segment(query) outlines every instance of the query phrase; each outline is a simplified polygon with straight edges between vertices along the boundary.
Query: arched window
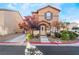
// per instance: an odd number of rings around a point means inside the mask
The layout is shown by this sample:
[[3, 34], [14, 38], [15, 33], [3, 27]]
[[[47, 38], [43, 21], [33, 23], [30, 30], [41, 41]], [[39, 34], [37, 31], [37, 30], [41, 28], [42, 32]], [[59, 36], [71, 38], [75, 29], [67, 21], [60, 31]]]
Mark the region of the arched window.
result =
[[52, 13], [51, 12], [47, 12], [47, 14], [46, 12], [44, 16], [46, 20], [51, 20], [52, 18]]

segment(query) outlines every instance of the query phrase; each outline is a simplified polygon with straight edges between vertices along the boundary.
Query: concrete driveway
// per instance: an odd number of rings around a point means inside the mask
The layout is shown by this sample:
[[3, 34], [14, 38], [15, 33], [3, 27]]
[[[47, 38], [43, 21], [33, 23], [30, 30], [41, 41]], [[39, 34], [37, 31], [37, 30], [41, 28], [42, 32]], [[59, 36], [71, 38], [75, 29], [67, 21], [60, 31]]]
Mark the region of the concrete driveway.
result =
[[25, 40], [25, 34], [21, 35], [12, 39], [5, 41], [6, 42], [24, 42]]

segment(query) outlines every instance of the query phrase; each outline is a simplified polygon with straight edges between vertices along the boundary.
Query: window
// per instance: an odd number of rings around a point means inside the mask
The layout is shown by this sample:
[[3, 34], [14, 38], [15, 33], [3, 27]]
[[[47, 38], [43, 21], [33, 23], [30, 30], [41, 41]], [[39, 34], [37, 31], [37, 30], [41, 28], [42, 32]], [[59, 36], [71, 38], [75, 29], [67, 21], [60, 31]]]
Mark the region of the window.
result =
[[51, 20], [52, 18], [52, 13], [51, 12], [47, 12], [46, 14], [45, 12], [45, 19], [47, 20]]

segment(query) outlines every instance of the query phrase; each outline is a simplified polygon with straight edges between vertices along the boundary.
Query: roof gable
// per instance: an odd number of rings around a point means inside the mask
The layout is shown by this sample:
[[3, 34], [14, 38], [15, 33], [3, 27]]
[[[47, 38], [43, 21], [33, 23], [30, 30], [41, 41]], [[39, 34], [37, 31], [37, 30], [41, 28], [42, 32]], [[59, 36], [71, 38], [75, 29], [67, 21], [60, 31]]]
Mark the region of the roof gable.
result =
[[40, 11], [41, 10], [49, 7], [56, 10], [60, 12], [60, 10], [56, 8], [49, 5], [47, 6], [42, 8], [36, 11]]

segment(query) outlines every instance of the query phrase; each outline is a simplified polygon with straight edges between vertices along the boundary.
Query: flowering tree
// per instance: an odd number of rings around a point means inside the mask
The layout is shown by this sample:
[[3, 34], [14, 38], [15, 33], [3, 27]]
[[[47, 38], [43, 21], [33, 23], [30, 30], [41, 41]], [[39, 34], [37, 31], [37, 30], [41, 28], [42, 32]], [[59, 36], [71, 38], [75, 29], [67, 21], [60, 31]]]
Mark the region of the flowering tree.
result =
[[32, 30], [33, 29], [35, 29], [33, 28], [38, 29], [39, 25], [38, 27], [38, 19], [33, 16], [27, 16], [29, 17], [25, 17], [25, 21], [28, 22], [28, 23]]
[[21, 22], [19, 24], [20, 29], [28, 30], [27, 29], [31, 27], [27, 25], [29, 24], [25, 21]]

